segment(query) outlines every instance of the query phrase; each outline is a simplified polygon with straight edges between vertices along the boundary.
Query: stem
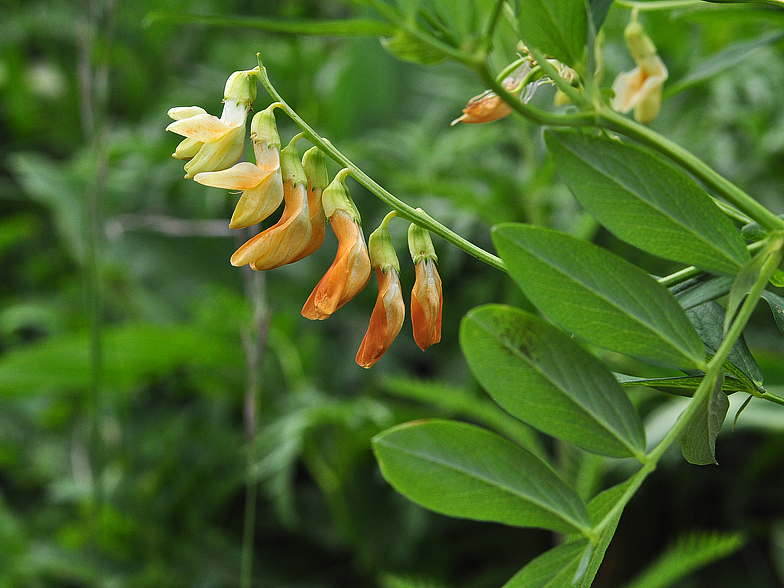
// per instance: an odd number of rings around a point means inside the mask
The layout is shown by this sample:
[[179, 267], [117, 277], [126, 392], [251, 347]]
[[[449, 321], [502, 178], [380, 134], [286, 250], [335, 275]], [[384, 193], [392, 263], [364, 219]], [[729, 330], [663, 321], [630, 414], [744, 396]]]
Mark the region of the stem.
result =
[[740, 211], [758, 222], [769, 231], [784, 229], [784, 221], [756, 201], [746, 193], [691, 153], [665, 137], [605, 107], [599, 110], [596, 115], [596, 125], [620, 133], [654, 149], [679, 164]]
[[307, 139], [344, 168], [348, 168], [352, 177], [390, 207], [396, 211], [398, 216], [416, 224], [443, 238], [465, 252], [493, 267], [502, 271], [507, 271], [500, 258], [480, 248], [443, 225], [425, 213], [417, 210], [398, 199], [374, 181], [350, 160], [333, 146], [329, 141], [318, 136], [314, 130], [287, 104], [274, 88], [269, 80], [266, 70], [259, 60], [261, 74], [260, 78], [262, 83], [274, 100], [280, 103], [280, 107], [302, 130], [304, 135]]
[[246, 267], [243, 271], [245, 294], [253, 309], [253, 318], [248, 329], [242, 333], [243, 346], [246, 360], [246, 388], [244, 396], [244, 432], [246, 455], [245, 499], [240, 574], [240, 588], [250, 588], [252, 584], [252, 568], [254, 548], [258, 483], [254, 474], [256, 458], [256, 439], [258, 412], [258, 401], [261, 390], [261, 368], [267, 341], [270, 316], [265, 297], [266, 272], [255, 272]]
[[706, 7], [704, 0], [670, 0], [648, 1], [622, 0], [615, 0], [615, 4], [621, 7], [637, 10], [642, 12], [647, 11], [671, 10], [675, 9], [694, 7]]
[[505, 0], [496, 0], [494, 10], [487, 24], [487, 27], [483, 35], [488, 52], [492, 44], [492, 37], [494, 33], [502, 12]]

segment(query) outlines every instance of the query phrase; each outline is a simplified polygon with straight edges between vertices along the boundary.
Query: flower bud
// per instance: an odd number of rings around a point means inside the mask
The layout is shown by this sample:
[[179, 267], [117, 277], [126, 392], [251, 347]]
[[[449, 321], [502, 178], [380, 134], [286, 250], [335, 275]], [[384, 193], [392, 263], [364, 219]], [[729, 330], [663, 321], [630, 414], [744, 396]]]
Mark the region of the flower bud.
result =
[[390, 346], [402, 327], [405, 314], [405, 308], [399, 278], [399, 265], [387, 226], [388, 216], [378, 229], [371, 234], [368, 247], [372, 265], [375, 269], [379, 288], [379, 292], [374, 309], [371, 315], [369, 326], [358, 351], [356, 358], [357, 363], [364, 368], [369, 368], [379, 360]]
[[250, 264], [252, 269], [259, 271], [276, 268], [294, 261], [308, 243], [311, 235], [310, 218], [306, 189], [307, 181], [297, 151], [293, 144], [289, 144], [280, 155], [285, 207], [280, 219], [275, 225], [252, 238], [235, 251], [231, 258], [232, 265], [239, 266]]
[[441, 280], [436, 268], [437, 259], [429, 232], [412, 223], [409, 228], [408, 240], [411, 256], [415, 266], [416, 279], [411, 298], [411, 314], [414, 338], [417, 344], [423, 351], [431, 345], [440, 341], [441, 337], [441, 325], [443, 301]]
[[233, 101], [248, 108], [254, 103], [257, 93], [257, 80], [259, 72], [258, 66], [250, 70], [234, 72], [228, 79], [225, 86], [224, 97], [224, 101]]

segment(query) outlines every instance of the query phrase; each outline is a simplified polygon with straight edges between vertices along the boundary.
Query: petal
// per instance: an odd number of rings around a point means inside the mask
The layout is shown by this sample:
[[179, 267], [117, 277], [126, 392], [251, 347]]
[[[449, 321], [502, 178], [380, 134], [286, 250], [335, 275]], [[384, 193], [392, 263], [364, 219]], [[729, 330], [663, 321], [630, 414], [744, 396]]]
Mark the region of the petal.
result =
[[442, 284], [433, 259], [425, 259], [416, 264], [416, 281], [412, 291], [411, 304], [411, 314], [414, 338], [417, 344], [423, 351], [431, 345], [439, 342], [441, 337], [441, 325], [443, 301], [442, 292]]
[[202, 142], [192, 138], [186, 138], [179, 143], [174, 152], [173, 157], [183, 160], [190, 160], [197, 154], [203, 144]]
[[189, 107], [175, 107], [170, 109], [167, 113], [169, 117], [175, 120], [179, 120], [192, 117], [201, 114], [208, 114], [203, 108], [196, 106], [191, 106]]
[[195, 175], [193, 180], [206, 186], [234, 190], [248, 190], [257, 186], [272, 173], [261, 169], [254, 164], [247, 162], [241, 162], [227, 169], [214, 172], [202, 172]]
[[259, 271], [276, 268], [291, 262], [307, 244], [310, 238], [310, 223], [305, 184], [294, 185], [290, 182], [284, 182], [284, 196], [286, 203], [283, 213], [278, 223], [254, 237], [237, 249], [231, 258], [232, 265], [239, 266], [250, 264], [252, 269]]
[[297, 261], [312, 254], [320, 247], [324, 240], [326, 220], [325, 213], [322, 204], [322, 197], [323, 189], [319, 188], [314, 190], [309, 182], [307, 193], [308, 193], [308, 204], [310, 215], [311, 236], [308, 243], [293, 262]]
[[186, 178], [190, 178], [201, 172], [209, 172], [223, 170], [233, 165], [242, 155], [244, 144], [244, 127], [238, 127], [233, 129], [218, 140], [204, 143], [195, 157], [184, 166], [186, 173]]
[[365, 368], [369, 368], [377, 362], [385, 353], [402, 327], [405, 313], [405, 309], [397, 270], [391, 268], [385, 273], [378, 267], [376, 271], [379, 287], [379, 292], [376, 303], [370, 319], [369, 327], [357, 353], [356, 360], [359, 365]]
[[330, 267], [314, 289], [302, 309], [302, 315], [311, 320], [321, 320], [326, 319], [360, 292], [367, 284], [370, 278], [371, 266], [367, 248], [361, 228], [346, 211], [338, 209], [330, 220], [330, 224], [338, 239], [338, 248], [335, 259]]
[[284, 197], [281, 169], [269, 174], [259, 185], [245, 191], [240, 198], [233, 213], [229, 226], [234, 229], [243, 228], [259, 223], [270, 216], [280, 205]]
[[636, 94], [644, 82], [644, 76], [641, 69], [638, 67], [630, 71], [619, 74], [613, 83], [612, 88], [615, 95], [611, 103], [612, 108], [617, 111], [623, 113], [627, 113], [634, 107], [638, 100]]
[[213, 141], [219, 139], [233, 129], [238, 127], [228, 125], [216, 117], [205, 113], [172, 122], [165, 128], [167, 130], [186, 137], [190, 137], [203, 142]]

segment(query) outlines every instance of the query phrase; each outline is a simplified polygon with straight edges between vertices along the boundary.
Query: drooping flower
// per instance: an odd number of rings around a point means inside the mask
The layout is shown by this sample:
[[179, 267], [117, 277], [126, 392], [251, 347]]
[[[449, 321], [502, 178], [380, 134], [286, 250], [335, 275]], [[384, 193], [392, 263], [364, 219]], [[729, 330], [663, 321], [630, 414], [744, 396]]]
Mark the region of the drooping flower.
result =
[[234, 72], [227, 81], [224, 93], [224, 107], [220, 118], [211, 115], [198, 106], [170, 108], [168, 115], [175, 120], [165, 129], [186, 137], [177, 147], [173, 156], [188, 161], [185, 165], [186, 178], [191, 178], [200, 172], [223, 170], [231, 166], [241, 157], [243, 149], [246, 118], [256, 96], [258, 68], [251, 70]]
[[[460, 122], [471, 124], [491, 122], [504, 118], [512, 112], [512, 107], [493, 91], [488, 90], [470, 99], [461, 116], [451, 122], [451, 127]], [[531, 71], [531, 60], [526, 60], [513, 74], [505, 78], [502, 82], [504, 89], [511, 93], [520, 92], [525, 78]], [[528, 102], [539, 83], [528, 84], [524, 97], [522, 98], [523, 102]]]
[[302, 163], [307, 179], [307, 196], [310, 218], [311, 234], [310, 241], [293, 261], [297, 261], [313, 253], [320, 247], [324, 240], [325, 234], [326, 217], [322, 202], [322, 195], [329, 182], [328, 173], [326, 165], [326, 157], [322, 151], [316, 147], [311, 147], [303, 156]]
[[439, 342], [441, 338], [441, 325], [443, 301], [442, 288], [442, 283], [436, 267], [437, 258], [428, 232], [412, 223], [409, 228], [408, 239], [409, 247], [412, 259], [415, 265], [415, 284], [412, 291], [411, 302], [411, 315], [414, 338], [417, 344], [423, 351], [431, 345]]
[[273, 112], [276, 103], [264, 110], [256, 113], [251, 122], [251, 138], [257, 163], [241, 162], [226, 170], [211, 172], [202, 172], [195, 175], [194, 180], [204, 185], [220, 188], [243, 191], [233, 213], [229, 227], [236, 229], [248, 227], [263, 221], [277, 209], [283, 200], [283, 183], [280, 162], [280, 141]]
[[647, 124], [654, 120], [660, 110], [662, 95], [662, 87], [668, 76], [668, 70], [657, 53], [656, 47], [637, 21], [631, 21], [627, 26], [624, 34], [628, 48], [637, 66], [630, 71], [619, 74], [613, 83], [612, 88], [615, 95], [611, 103], [612, 109], [625, 114], [634, 108], [634, 119], [641, 124]]
[[399, 263], [393, 247], [387, 226], [389, 215], [379, 228], [370, 235], [369, 242], [369, 249], [372, 265], [375, 269], [379, 287], [379, 291], [375, 306], [372, 312], [368, 329], [357, 353], [356, 362], [364, 368], [369, 368], [381, 358], [392, 343], [402, 327], [405, 314], [405, 309], [399, 277]]
[[308, 244], [311, 236], [310, 216], [307, 198], [307, 179], [294, 144], [290, 144], [280, 152], [285, 206], [282, 215], [276, 224], [252, 238], [236, 250], [230, 259], [233, 266], [241, 266], [250, 264], [251, 268], [258, 271], [276, 268], [294, 261]]
[[344, 182], [345, 173], [341, 171], [323, 193], [322, 200], [325, 212], [330, 221], [330, 225], [338, 240], [338, 249], [333, 263], [316, 286], [304, 305], [302, 311], [303, 316], [311, 320], [321, 320], [326, 319], [360, 292], [368, 284], [372, 267], [362, 231], [359, 213], [351, 200]]

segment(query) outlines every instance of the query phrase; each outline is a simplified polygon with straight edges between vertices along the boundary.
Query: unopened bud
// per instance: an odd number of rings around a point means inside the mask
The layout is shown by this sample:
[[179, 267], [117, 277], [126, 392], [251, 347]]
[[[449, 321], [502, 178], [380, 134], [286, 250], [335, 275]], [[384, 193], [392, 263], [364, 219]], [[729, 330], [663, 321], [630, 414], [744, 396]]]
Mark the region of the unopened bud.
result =
[[224, 101], [232, 101], [250, 108], [255, 100], [257, 93], [257, 85], [258, 67], [254, 69], [234, 72], [227, 80], [224, 93]]

